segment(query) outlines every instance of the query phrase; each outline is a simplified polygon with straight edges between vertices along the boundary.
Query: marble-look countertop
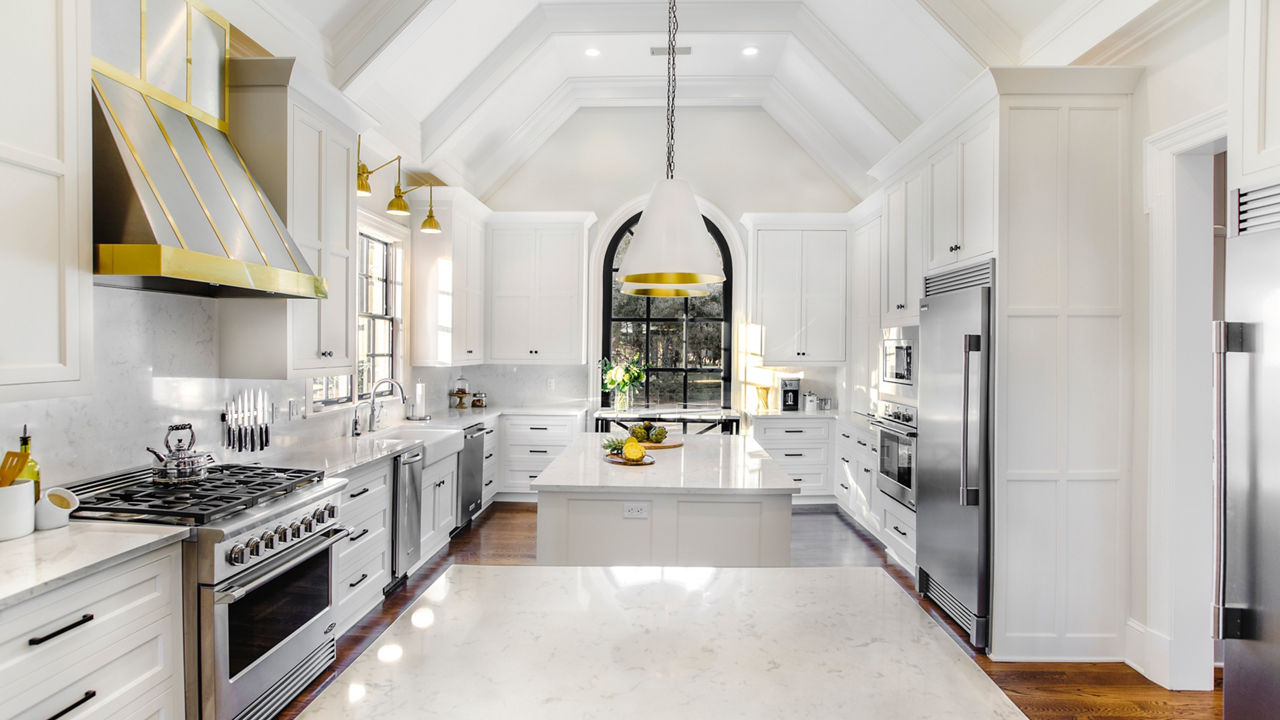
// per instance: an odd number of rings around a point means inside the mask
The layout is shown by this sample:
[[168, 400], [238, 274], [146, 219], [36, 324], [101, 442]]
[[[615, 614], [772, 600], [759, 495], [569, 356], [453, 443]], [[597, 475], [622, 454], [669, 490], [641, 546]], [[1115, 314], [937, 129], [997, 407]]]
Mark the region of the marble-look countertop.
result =
[[803, 411], [785, 411], [772, 409], [770, 410], [761, 410], [745, 411], [744, 414], [752, 419], [786, 419], [793, 420], [832, 419], [849, 422], [864, 423], [870, 420], [872, 416], [870, 414], [849, 410], [820, 410], [813, 413], [807, 413]]
[[937, 624], [880, 568], [790, 568], [780, 569], [507, 567], [455, 565], [448, 570], [309, 705], [300, 716], [306, 720], [354, 720], [420, 717], [461, 718], [607, 718], [611, 720], [733, 718], [893, 718], [897, 720], [1012, 720], [1026, 717]]
[[671, 436], [671, 441], [684, 441], [683, 447], [648, 450], [655, 463], [648, 466], [621, 466], [605, 462], [602, 441], [616, 434], [586, 433], [577, 437], [530, 485], [534, 491], [649, 492], [703, 494], [797, 494], [799, 490], [792, 478], [781, 469], [755, 440], [746, 436], [714, 435]]
[[22, 537], [0, 542], [0, 610], [54, 589], [103, 569], [187, 538], [191, 532], [189, 528], [152, 524], [72, 520], [66, 527], [36, 532]]

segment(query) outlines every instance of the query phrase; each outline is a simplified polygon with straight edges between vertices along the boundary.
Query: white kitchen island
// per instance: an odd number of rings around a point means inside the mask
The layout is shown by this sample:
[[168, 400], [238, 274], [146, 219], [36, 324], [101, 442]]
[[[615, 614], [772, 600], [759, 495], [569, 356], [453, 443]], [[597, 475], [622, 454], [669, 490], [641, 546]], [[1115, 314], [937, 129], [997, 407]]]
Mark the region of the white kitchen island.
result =
[[672, 436], [671, 441], [684, 441], [683, 447], [649, 451], [656, 463], [642, 468], [605, 463], [601, 443], [610, 435], [592, 433], [579, 436], [530, 486], [538, 495], [537, 558], [540, 565], [772, 567], [790, 566], [791, 496], [799, 492], [797, 485], [753, 438], [732, 435]]

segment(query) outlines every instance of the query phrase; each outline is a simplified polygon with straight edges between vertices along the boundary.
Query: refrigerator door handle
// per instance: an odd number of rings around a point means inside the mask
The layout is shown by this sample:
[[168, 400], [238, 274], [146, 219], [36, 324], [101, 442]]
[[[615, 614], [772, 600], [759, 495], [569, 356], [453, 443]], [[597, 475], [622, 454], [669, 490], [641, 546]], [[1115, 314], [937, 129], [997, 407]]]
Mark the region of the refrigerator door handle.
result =
[[970, 488], [968, 480], [969, 452], [970, 357], [973, 352], [982, 352], [982, 335], [966, 334], [963, 338], [961, 438], [960, 469], [960, 506], [977, 506], [979, 502], [979, 488]]
[[1214, 465], [1213, 500], [1214, 538], [1214, 592], [1212, 625], [1214, 639], [1241, 638], [1240, 615], [1228, 620], [1227, 615], [1232, 610], [1227, 607], [1226, 547], [1227, 435], [1226, 405], [1227, 401], [1226, 372], [1227, 353], [1248, 351], [1248, 326], [1244, 323], [1214, 321], [1213, 326], [1214, 359], [1213, 365], [1214, 399]]

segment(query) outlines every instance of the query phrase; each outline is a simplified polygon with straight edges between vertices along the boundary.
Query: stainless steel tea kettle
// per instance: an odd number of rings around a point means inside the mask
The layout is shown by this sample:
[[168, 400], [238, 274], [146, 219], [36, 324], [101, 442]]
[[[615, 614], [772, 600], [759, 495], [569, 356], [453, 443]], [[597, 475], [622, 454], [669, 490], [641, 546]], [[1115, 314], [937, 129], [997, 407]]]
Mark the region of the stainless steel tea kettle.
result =
[[[159, 462], [152, 467], [153, 481], [161, 483], [178, 483], [193, 482], [205, 479], [208, 474], [208, 469], [217, 462], [211, 453], [194, 453], [195, 433], [190, 423], [169, 425], [164, 442], [168, 455], [163, 454], [151, 447], [146, 448]], [[173, 434], [185, 430], [188, 434], [186, 439], [179, 437], [171, 444], [170, 439]]]

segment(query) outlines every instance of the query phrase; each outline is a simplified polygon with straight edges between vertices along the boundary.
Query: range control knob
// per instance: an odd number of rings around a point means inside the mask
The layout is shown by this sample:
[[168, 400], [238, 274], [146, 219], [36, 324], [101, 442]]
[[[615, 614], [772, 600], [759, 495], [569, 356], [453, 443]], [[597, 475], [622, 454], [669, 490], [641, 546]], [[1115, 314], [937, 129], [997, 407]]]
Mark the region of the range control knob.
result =
[[302, 537], [303, 529], [302, 525], [298, 522], [293, 522], [290, 526], [290, 531], [292, 539], [298, 539]]
[[312, 513], [311, 518], [318, 524], [324, 524], [328, 518], [324, 509], [318, 508]]
[[315, 521], [310, 515], [301, 519], [301, 525], [303, 530], [309, 533], [313, 531], [315, 526]]
[[327, 503], [323, 508], [328, 518], [332, 519], [336, 518], [338, 511], [338, 507], [330, 503]]
[[289, 541], [290, 537], [290, 530], [283, 525], [278, 525], [274, 530], [275, 537], [281, 543], [285, 543]]
[[260, 538], [262, 545], [265, 550], [270, 550], [274, 549], [276, 540], [276, 534], [270, 531], [267, 531], [262, 534]]
[[259, 556], [261, 553], [261, 541], [257, 538], [251, 538], [245, 542], [249, 555], [253, 557]]
[[226, 559], [228, 564], [233, 566], [246, 564], [247, 560], [247, 549], [245, 545], [241, 544], [236, 544], [227, 552]]

